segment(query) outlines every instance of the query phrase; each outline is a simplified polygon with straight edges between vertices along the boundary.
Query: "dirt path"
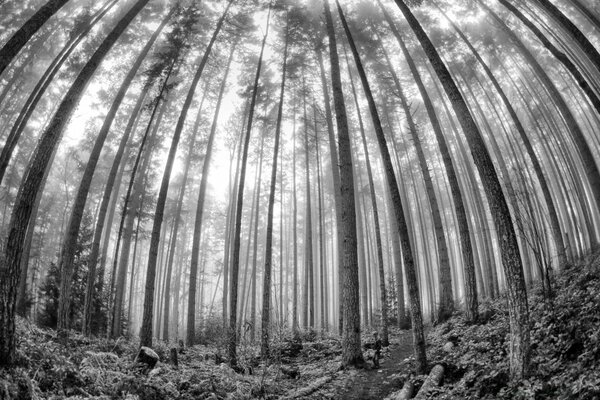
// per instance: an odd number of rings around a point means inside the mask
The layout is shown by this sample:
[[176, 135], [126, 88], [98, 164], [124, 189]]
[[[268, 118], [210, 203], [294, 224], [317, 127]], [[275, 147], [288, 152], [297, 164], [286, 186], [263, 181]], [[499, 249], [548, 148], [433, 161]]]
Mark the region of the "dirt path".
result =
[[404, 331], [391, 345], [385, 357], [380, 363], [380, 369], [364, 370], [360, 371], [352, 380], [343, 392], [340, 393], [338, 399], [361, 400], [378, 400], [382, 399], [394, 391], [399, 390], [398, 382], [394, 382], [393, 375], [404, 372], [401, 362], [413, 354], [412, 337], [410, 331]]

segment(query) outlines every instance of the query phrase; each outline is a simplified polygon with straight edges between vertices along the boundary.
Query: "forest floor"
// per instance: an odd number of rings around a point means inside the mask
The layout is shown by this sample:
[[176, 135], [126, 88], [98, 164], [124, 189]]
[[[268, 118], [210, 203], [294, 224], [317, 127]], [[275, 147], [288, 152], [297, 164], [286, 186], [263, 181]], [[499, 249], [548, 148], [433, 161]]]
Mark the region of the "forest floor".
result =
[[[91, 339], [72, 333], [69, 349], [58, 343], [55, 331], [42, 329], [24, 320], [18, 320], [18, 366], [10, 370], [0, 370], [0, 399], [99, 399], [157, 400], [226, 399], [330, 399], [382, 399], [400, 388], [409, 379], [419, 388], [426, 376], [415, 376], [411, 333], [391, 328], [390, 346], [384, 350], [380, 368], [340, 370], [341, 346], [338, 336], [304, 332], [299, 342], [283, 331], [273, 338], [272, 357], [269, 363], [260, 362], [258, 346], [242, 342], [238, 349], [239, 364], [245, 373], [236, 373], [223, 361], [224, 343], [194, 346], [179, 354], [178, 367], [169, 362], [169, 347], [161, 342], [154, 344], [161, 361], [150, 371], [143, 371], [133, 362], [139, 346], [135, 341]], [[435, 388], [426, 398], [453, 399], [600, 399], [600, 253], [595, 253], [575, 264], [567, 265], [553, 280], [554, 295], [551, 299], [544, 297], [540, 286], [528, 289], [531, 324], [531, 373], [528, 379], [510, 383], [507, 356], [509, 328], [505, 297], [481, 303], [478, 324], [467, 324], [459, 313], [446, 322], [430, 329], [427, 337], [429, 366], [440, 364], [446, 369], [442, 386]], [[363, 344], [372, 341], [370, 333], [364, 335]], [[453, 342], [453, 348], [448, 350], [447, 342]]]

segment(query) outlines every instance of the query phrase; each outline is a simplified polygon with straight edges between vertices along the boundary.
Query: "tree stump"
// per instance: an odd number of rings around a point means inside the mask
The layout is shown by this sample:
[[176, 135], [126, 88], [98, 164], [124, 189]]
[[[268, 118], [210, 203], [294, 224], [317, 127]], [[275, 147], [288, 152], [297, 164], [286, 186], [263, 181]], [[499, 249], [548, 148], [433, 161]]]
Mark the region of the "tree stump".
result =
[[170, 361], [173, 366], [178, 367], [178, 349], [174, 347], [170, 349]]

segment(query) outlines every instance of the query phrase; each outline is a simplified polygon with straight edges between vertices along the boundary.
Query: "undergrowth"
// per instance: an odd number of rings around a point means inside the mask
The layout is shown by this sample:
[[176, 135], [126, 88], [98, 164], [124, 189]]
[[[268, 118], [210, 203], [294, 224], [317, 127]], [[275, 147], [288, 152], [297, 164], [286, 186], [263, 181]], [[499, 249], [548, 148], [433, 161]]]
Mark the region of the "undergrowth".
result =
[[[510, 382], [507, 350], [509, 327], [506, 296], [480, 304], [481, 320], [476, 324], [467, 324], [462, 316], [457, 316], [431, 330], [428, 338], [430, 364], [442, 363], [446, 370], [443, 385], [432, 393], [430, 398], [447, 399], [599, 399], [600, 394], [600, 263], [596, 252], [576, 264], [568, 265], [557, 276], [554, 283], [555, 297], [551, 299], [543, 299], [541, 287], [535, 287], [528, 292], [529, 300], [531, 331], [531, 368], [528, 378], [518, 382]], [[442, 348], [450, 341], [456, 345], [448, 352]]]

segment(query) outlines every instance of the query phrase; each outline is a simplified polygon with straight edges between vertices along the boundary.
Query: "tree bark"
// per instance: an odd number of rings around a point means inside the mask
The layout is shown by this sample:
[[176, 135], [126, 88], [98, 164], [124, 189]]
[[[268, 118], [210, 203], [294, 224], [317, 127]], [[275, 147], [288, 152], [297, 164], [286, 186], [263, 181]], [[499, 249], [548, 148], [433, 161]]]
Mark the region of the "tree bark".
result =
[[364, 361], [361, 348], [360, 325], [360, 304], [358, 278], [358, 267], [356, 219], [351, 147], [346, 108], [343, 93], [337, 49], [337, 43], [333, 21], [328, 0], [324, 0], [324, 4], [327, 32], [329, 39], [329, 49], [334, 105], [338, 130], [338, 139], [341, 203], [337, 206], [341, 208], [342, 219], [340, 224], [341, 234], [343, 238], [343, 252], [339, 255], [340, 259], [341, 275], [343, 283], [341, 297], [343, 308], [342, 366], [362, 365]]

